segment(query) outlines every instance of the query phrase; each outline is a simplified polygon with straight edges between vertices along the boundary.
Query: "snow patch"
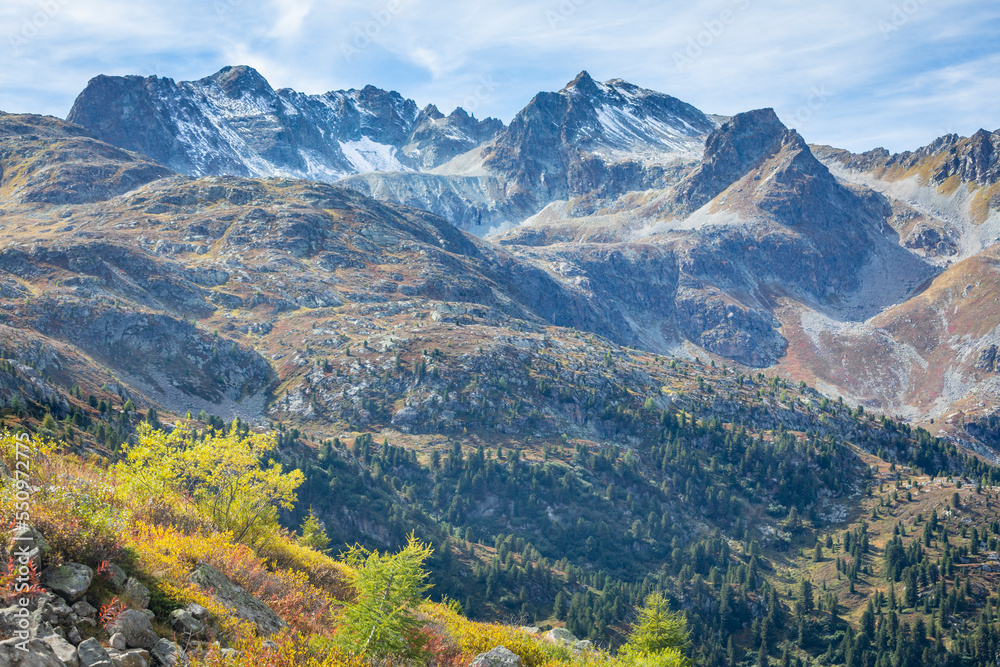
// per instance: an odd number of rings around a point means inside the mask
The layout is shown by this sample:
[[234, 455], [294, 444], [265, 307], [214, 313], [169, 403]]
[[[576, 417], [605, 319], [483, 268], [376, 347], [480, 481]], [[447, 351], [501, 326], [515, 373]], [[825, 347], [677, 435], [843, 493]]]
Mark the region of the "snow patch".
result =
[[306, 166], [302, 174], [296, 176], [312, 180], [327, 182], [333, 182], [352, 173], [345, 170], [340, 170], [331, 168], [323, 157], [316, 150], [303, 148], [298, 151]]
[[376, 171], [412, 171], [400, 162], [396, 156], [397, 151], [396, 147], [379, 143], [374, 141], [368, 137], [363, 137], [357, 141], [342, 141], [338, 142], [345, 156], [355, 170], [360, 173]]

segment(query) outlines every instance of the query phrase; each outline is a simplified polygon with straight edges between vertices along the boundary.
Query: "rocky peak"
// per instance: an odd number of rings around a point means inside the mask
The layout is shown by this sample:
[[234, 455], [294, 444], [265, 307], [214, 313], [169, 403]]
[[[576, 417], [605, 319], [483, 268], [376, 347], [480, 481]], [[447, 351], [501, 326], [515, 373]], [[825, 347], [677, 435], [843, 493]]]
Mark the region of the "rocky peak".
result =
[[242, 65], [224, 67], [216, 73], [200, 81], [206, 83], [211, 82], [218, 86], [227, 96], [233, 99], [244, 97], [270, 97], [275, 94], [273, 89], [264, 77], [252, 67]]
[[599, 85], [589, 74], [585, 69], [579, 73], [576, 77], [563, 88], [561, 92], [591, 96], [599, 95], [601, 91]]
[[[182, 119], [190, 124], [202, 125], [207, 122], [197, 105], [189, 99], [172, 79], [159, 77], [119, 76], [100, 75], [91, 79], [77, 98], [67, 117], [69, 122], [85, 128], [97, 139], [127, 150], [137, 151], [174, 170], [183, 173], [194, 173], [199, 169], [185, 144], [177, 123]], [[218, 161], [220, 167], [226, 161]]]
[[934, 175], [936, 181], [941, 182], [957, 174], [964, 182], [973, 182], [983, 185], [988, 185], [1000, 180], [1000, 131], [991, 133], [983, 128], [968, 138], [950, 147], [947, 157], [938, 167]]
[[459, 106], [446, 117], [432, 104], [421, 111], [413, 125], [411, 133], [402, 149], [404, 154], [413, 159], [423, 168], [433, 168], [460, 154], [464, 153], [491, 139], [504, 128], [503, 123], [496, 119], [490, 118], [479, 121]]
[[367, 85], [359, 91], [353, 90], [347, 92], [355, 101], [357, 110], [361, 113], [360, 124], [363, 135], [368, 136], [383, 144], [399, 146], [405, 142], [419, 116], [419, 112], [414, 101], [403, 97], [397, 91], [387, 91], [371, 85]]
[[421, 111], [416, 123], [419, 124], [422, 120], [427, 118], [437, 120], [445, 118], [445, 115], [433, 104], [429, 104]]
[[702, 164], [675, 187], [674, 198], [675, 209], [683, 215], [698, 209], [743, 176], [753, 167], [780, 150], [783, 143], [787, 140], [800, 149], [809, 150], [799, 135], [784, 126], [770, 107], [738, 114], [710, 134], [706, 142]]
[[770, 107], [737, 114], [707, 138], [703, 161], [719, 168], [726, 168], [743, 171], [749, 166], [775, 151], [788, 130]]
[[259, 72], [248, 66], [229, 66], [201, 80], [180, 82], [154, 77], [96, 77], [78, 97], [68, 118], [89, 130], [97, 138], [120, 147], [141, 152], [160, 163], [187, 175], [293, 176], [332, 182], [348, 174], [376, 170], [407, 170], [395, 153], [409, 135], [419, 112], [415, 103], [396, 92], [367, 86], [360, 90], [335, 91], [324, 95], [305, 95], [286, 88], [276, 92]]
[[460, 129], [474, 139], [478, 144], [490, 140], [499, 132], [504, 129], [504, 125], [500, 120], [490, 117], [480, 120], [476, 119], [474, 115], [468, 113], [461, 107], [457, 107], [447, 118], [448, 124]]
[[552, 130], [558, 129], [566, 141], [576, 144], [585, 149], [630, 149], [650, 147], [657, 149], [689, 148], [684, 139], [690, 137], [703, 137], [715, 128], [715, 123], [697, 109], [671, 96], [643, 88], [618, 78], [602, 83], [596, 82], [585, 70], [556, 94], [539, 94], [525, 110], [530, 110], [533, 105], [543, 112], [539, 117], [556, 123]]
[[462, 123], [464, 123], [475, 119], [461, 107], [456, 107], [448, 117], [448, 118], [456, 121]]
[[928, 174], [932, 183], [939, 185], [955, 175], [963, 182], [990, 185], [1000, 180], [1000, 130], [993, 132], [981, 129], [970, 137], [965, 138], [953, 133], [943, 135], [927, 145], [916, 150], [893, 154], [882, 147], [859, 154], [827, 148], [821, 148], [824, 159], [833, 159], [852, 171], [875, 172], [890, 178], [905, 178], [915, 173]]
[[[959, 143], [964, 138], [959, 135], [954, 133], [948, 133], [936, 139], [929, 144], [915, 151], [916, 155], [927, 156], [939, 153], [939, 152], [950, 149]], [[882, 149], [887, 155], [889, 152]]]
[[397, 91], [387, 91], [371, 85], [367, 85], [357, 92], [357, 98], [361, 106], [375, 114], [383, 117], [393, 115], [402, 120], [412, 122], [416, 117], [418, 113], [415, 101], [404, 98]]
[[[550, 201], [601, 190], [603, 196], [614, 196], [630, 189], [649, 189], [663, 172], [661, 168], [655, 175], [647, 172], [647, 166], [654, 163], [672, 164], [679, 160], [693, 160], [701, 149], [704, 138], [716, 124], [699, 110], [667, 95], [621, 82], [598, 83], [586, 72], [582, 72], [559, 92], [540, 92], [515, 117], [511, 123], [483, 153], [485, 167], [508, 183], [508, 193], [525, 199], [536, 210]], [[622, 176], [615, 178], [613, 170]]]

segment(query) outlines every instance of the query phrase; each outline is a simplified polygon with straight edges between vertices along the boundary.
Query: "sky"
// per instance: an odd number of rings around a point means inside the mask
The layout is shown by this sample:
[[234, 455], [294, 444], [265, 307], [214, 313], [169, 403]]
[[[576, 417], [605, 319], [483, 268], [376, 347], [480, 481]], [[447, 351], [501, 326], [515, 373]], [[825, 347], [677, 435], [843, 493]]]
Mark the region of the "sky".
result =
[[446, 114], [459, 105], [479, 117], [494, 116], [507, 123], [539, 91], [558, 90], [585, 69], [597, 80], [619, 78], [675, 96], [708, 113], [725, 115], [772, 106], [786, 125], [798, 129], [809, 142], [862, 151], [881, 146], [895, 152], [915, 149], [946, 133], [968, 135], [981, 128], [1000, 130], [1000, 3], [983, 0], [719, 0], [678, 3], [661, 0], [543, 0], [537, 2], [456, 0], [4, 0], [0, 4], [0, 111], [65, 116], [89, 79], [97, 74], [159, 76], [188, 81], [210, 75], [226, 65], [248, 64], [261, 72], [275, 88], [289, 87], [309, 94], [372, 85], [397, 91], [423, 105], [433, 102]]

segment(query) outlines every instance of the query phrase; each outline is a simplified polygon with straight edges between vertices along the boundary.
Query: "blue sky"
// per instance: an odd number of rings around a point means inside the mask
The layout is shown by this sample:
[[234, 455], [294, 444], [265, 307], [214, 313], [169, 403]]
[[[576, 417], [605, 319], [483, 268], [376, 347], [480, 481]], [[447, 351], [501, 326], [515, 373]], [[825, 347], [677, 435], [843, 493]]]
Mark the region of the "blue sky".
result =
[[258, 69], [276, 88], [289, 87], [309, 93], [374, 84], [448, 111], [460, 105], [480, 116], [495, 116], [506, 122], [539, 91], [559, 89], [584, 68], [600, 81], [618, 77], [676, 96], [709, 113], [730, 114], [767, 105], [812, 143], [827, 143], [859, 151], [882, 145], [894, 151], [916, 148], [947, 132], [969, 135], [981, 127], [997, 130], [1000, 120], [1000, 4], [977, 0], [840, 0], [833, 2], [778, 0], [727, 0], [674, 3], [657, 0], [555, 0], [536, 2], [464, 0], [2, 0], [0, 10], [0, 107], [3, 111], [45, 113], [64, 117], [89, 78], [100, 73], [154, 75], [183, 80], [201, 78], [228, 64], [248, 64]]

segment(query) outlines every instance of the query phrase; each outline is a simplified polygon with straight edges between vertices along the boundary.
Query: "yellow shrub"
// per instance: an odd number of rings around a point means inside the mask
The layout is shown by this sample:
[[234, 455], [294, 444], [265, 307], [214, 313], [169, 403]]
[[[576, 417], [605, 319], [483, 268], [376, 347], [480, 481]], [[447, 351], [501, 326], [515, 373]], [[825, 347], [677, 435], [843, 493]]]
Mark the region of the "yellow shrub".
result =
[[291, 509], [296, 499], [295, 489], [305, 480], [300, 470], [283, 473], [281, 465], [272, 461], [265, 467], [260, 463], [275, 446], [274, 434], [252, 434], [241, 438], [234, 429], [228, 433], [195, 431], [183, 423], [168, 434], [143, 423], [138, 427], [138, 442], [128, 447], [125, 460], [117, 465], [122, 497], [145, 502], [156, 502], [160, 499], [192, 499], [199, 510], [221, 530], [231, 532], [238, 541], [255, 542], [260, 535], [277, 526], [277, 508]]
[[274, 569], [284, 569], [304, 572], [308, 577], [310, 583], [325, 591], [332, 598], [339, 601], [348, 601], [353, 599], [355, 594], [351, 584], [353, 572], [347, 565], [329, 556], [294, 542], [291, 535], [283, 532], [276, 534], [261, 544], [257, 551], [259, 555], [273, 565]]
[[226, 659], [217, 651], [210, 651], [204, 655], [192, 655], [191, 667], [365, 667], [369, 664], [359, 657], [347, 655], [340, 652], [329, 642], [306, 636], [295, 634], [274, 638], [277, 648], [266, 647], [261, 640], [257, 640], [241, 643], [236, 646], [238, 653], [234, 658]]
[[54, 560], [80, 562], [96, 568], [104, 561], [113, 561], [127, 566], [131, 559], [121, 538], [127, 519], [110, 504], [101, 499], [100, 493], [92, 494], [85, 488], [64, 487], [47, 490], [39, 495], [32, 508], [31, 524], [44, 535], [53, 551]]
[[443, 624], [447, 630], [454, 638], [463, 653], [470, 658], [499, 646], [503, 646], [514, 653], [520, 656], [526, 667], [539, 667], [579, 661], [568, 648], [562, 645], [548, 644], [525, 632], [513, 627], [499, 624], [473, 622], [443, 605], [425, 605], [423, 610], [427, 616]]
[[133, 530], [129, 543], [139, 556], [143, 567], [151, 576], [171, 584], [183, 594], [180, 600], [195, 602], [191, 595], [203, 595], [187, 578], [199, 563], [207, 563], [216, 567], [231, 580], [273, 609], [287, 623], [297, 630], [321, 633], [328, 631], [335, 600], [322, 589], [309, 583], [309, 577], [305, 572], [283, 569], [271, 570], [266, 566], [265, 561], [244, 544], [237, 544], [224, 533], [186, 534], [174, 528], [137, 523]]
[[122, 547], [121, 536], [129, 520], [128, 513], [116, 507], [113, 485], [108, 484], [108, 476], [96, 466], [86, 464], [77, 457], [56, 454], [56, 444], [38, 437], [4, 431], [0, 438], [0, 460], [13, 471], [14, 479], [0, 484], [0, 516], [12, 523], [27, 523], [43, 533], [54, 552], [54, 560], [71, 560], [97, 567], [103, 560], [127, 561], [127, 556]]

